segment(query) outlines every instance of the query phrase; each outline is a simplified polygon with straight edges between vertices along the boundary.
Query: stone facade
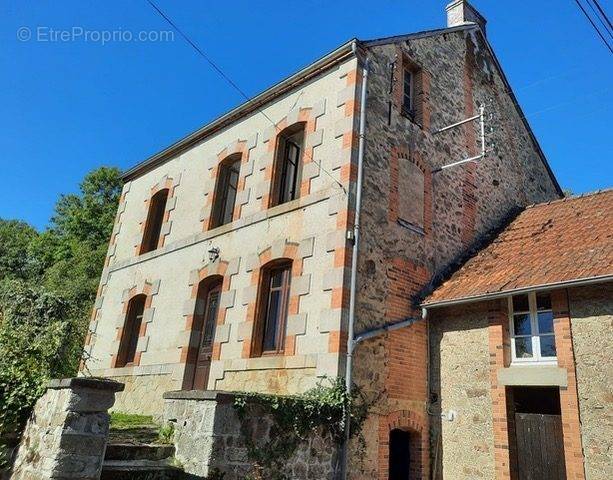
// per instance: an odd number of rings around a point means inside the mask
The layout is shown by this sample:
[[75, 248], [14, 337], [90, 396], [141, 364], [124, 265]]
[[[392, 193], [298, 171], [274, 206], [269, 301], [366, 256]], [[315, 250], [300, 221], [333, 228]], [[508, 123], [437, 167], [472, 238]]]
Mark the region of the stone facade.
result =
[[433, 462], [433, 478], [444, 478], [494, 478], [494, 437], [490, 380], [490, 362], [487, 303], [468, 308], [438, 312], [430, 324], [430, 389], [434, 394], [431, 409], [431, 443]]
[[[311, 82], [294, 89], [264, 108], [265, 115], [254, 112], [147, 172], [129, 179], [125, 186], [87, 340], [89, 359], [84, 367], [89, 374], [119, 379], [127, 384], [124, 392], [118, 396], [117, 410], [162, 415], [161, 392], [180, 389], [194, 367], [188, 364], [189, 350], [195, 348], [192, 327], [198, 283], [214, 275], [222, 275], [224, 282], [208, 389], [256, 390], [272, 393], [300, 393], [315, 385], [320, 377], [338, 375], [340, 362], [342, 299], [345, 295], [347, 209], [354, 124], [357, 61], [354, 56], [333, 65]], [[285, 355], [259, 357], [250, 352], [260, 272], [267, 262], [288, 257], [293, 263]], [[300, 199], [269, 208], [271, 178], [278, 131], [297, 122], [306, 124], [306, 144]], [[218, 164], [231, 155], [242, 155], [234, 222], [209, 229]], [[135, 361], [125, 368], [115, 366], [128, 301], [137, 293], [148, 294], [144, 321]], [[170, 190], [158, 249], [138, 256], [149, 198], [163, 187]], [[220, 257], [211, 263], [207, 251], [212, 247], [219, 247]], [[277, 122], [273, 127], [267, 117]]]
[[[375, 41], [369, 47], [370, 64], [362, 218], [358, 286], [357, 332], [421, 314], [413, 305], [413, 301], [429, 284], [433, 277], [444, 272], [471, 248], [481, 242], [484, 235], [501, 224], [518, 209], [526, 205], [556, 198], [559, 194], [538, 147], [522, 120], [503, 76], [483, 37], [474, 26], [446, 33]], [[427, 322], [419, 322], [410, 327], [364, 343], [355, 352], [355, 380], [371, 397], [379, 399], [368, 427], [379, 434], [368, 436], [366, 472], [352, 472], [354, 478], [387, 478], [389, 425], [397, 425], [395, 418], [413, 418], [414, 428], [406, 424], [399, 427], [418, 433], [421, 462], [419, 475], [428, 476], [429, 447], [436, 439], [428, 439]], [[471, 124], [435, 136], [432, 131], [476, 114], [481, 104], [494, 116], [487, 122], [496, 128], [487, 138], [497, 148], [482, 161], [434, 173], [438, 167], [478, 154], [477, 124]], [[415, 96], [414, 113], [408, 116], [402, 109], [402, 73], [405, 68], [412, 71]], [[415, 208], [423, 209], [419, 215], [402, 218], [403, 198], [409, 195]], [[423, 185], [423, 197], [405, 188], [403, 174], [414, 175], [408, 182]], [[480, 419], [482, 430], [491, 420], [491, 413]], [[480, 467], [484, 472], [491, 471], [492, 464], [491, 460]], [[405, 163], [413, 164], [411, 168], [402, 168]]]
[[[263, 106], [264, 115], [254, 111], [194, 142], [175, 156], [128, 177], [91, 326], [88, 369], [97, 375], [126, 379], [126, 391], [117, 401], [121, 409], [161, 414], [160, 389], [181, 389], [192, 367], [185, 362], [194, 346], [192, 329], [197, 283], [213, 275], [223, 276], [222, 294], [208, 389], [249, 390], [281, 394], [300, 393], [315, 385], [320, 377], [341, 375], [345, 364], [351, 254], [350, 232], [355, 213], [359, 108], [366, 108], [362, 220], [358, 270], [357, 333], [420, 314], [412, 302], [429, 284], [521, 206], [553, 199], [561, 193], [531, 132], [524, 121], [498, 63], [482, 33], [472, 24], [443, 31], [359, 43], [348, 57], [323, 69]], [[362, 343], [355, 353], [355, 381], [375, 403], [364, 429], [368, 447], [350, 469], [351, 478], [388, 479], [389, 433], [392, 428], [411, 431], [415, 476], [428, 477], [432, 444], [429, 426], [428, 321], [421, 321], [411, 327]], [[252, 350], [259, 278], [268, 261], [285, 258], [293, 260], [285, 354], [258, 356]], [[307, 148], [299, 199], [269, 208], [278, 130], [298, 122], [306, 124]], [[150, 301], [144, 338], [139, 340], [139, 364], [115, 369], [112, 360], [125, 316], [123, 308], [126, 288], [157, 281], [157, 293]], [[212, 200], [219, 163], [232, 154], [242, 158], [234, 222], [209, 230]], [[170, 185], [173, 194], [164, 216], [163, 239], [155, 251], [136, 257], [134, 248], [140, 244], [148, 199], [161, 184]], [[485, 104], [494, 131], [487, 139], [497, 147], [480, 162], [438, 172], [439, 167], [478, 153], [478, 131], [473, 123], [437, 136], [431, 131], [473, 115]], [[404, 70], [413, 72], [413, 111], [402, 108]], [[369, 58], [368, 103], [360, 106], [361, 70]], [[210, 262], [207, 251], [212, 247], [220, 248], [220, 259]], [[483, 430], [493, 420], [491, 414], [478, 419]], [[480, 467], [487, 473], [493, 462]]]
[[564, 453], [567, 477], [577, 479], [609, 479], [613, 471], [613, 458], [611, 454], [610, 421], [613, 402], [611, 398], [611, 331], [613, 287], [610, 283], [595, 286], [553, 290], [551, 294], [557, 355], [556, 365], [543, 366], [535, 365], [519, 367], [511, 363], [507, 299], [430, 309], [430, 389], [433, 393], [431, 411], [432, 453], [436, 478], [516, 478], [513, 416], [509, 416], [511, 398], [508, 387], [521, 386], [546, 386], [559, 388], [564, 442]]
[[99, 480], [104, 454], [106, 447], [110, 417], [107, 411], [113, 405], [115, 393], [123, 388], [122, 384], [110, 380], [80, 379], [52, 380], [46, 392], [38, 401], [23, 434], [11, 478], [13, 480], [79, 479], [84, 480]]
[[611, 327], [613, 323], [613, 285], [605, 285], [573, 289], [569, 291], [570, 311], [572, 330], [572, 339], [575, 359], [582, 441], [586, 478], [592, 480], [605, 480], [613, 477], [613, 443], [611, 431], [611, 420], [613, 416], [613, 367], [611, 361], [613, 357], [613, 336]]
[[[240, 480], [253, 473], [253, 466], [248, 456], [248, 449], [245, 440], [245, 432], [251, 432], [256, 443], [265, 444], [271, 434], [272, 419], [266, 414], [253, 414], [241, 422], [233, 405], [234, 395], [216, 391], [200, 392], [168, 392], [165, 396], [164, 420], [175, 425], [174, 439], [176, 447], [176, 458], [181, 464], [186, 473], [196, 476], [206, 477], [216, 471], [225, 473], [224, 478], [228, 480]], [[334, 479], [338, 468], [338, 454], [337, 447], [330, 439], [314, 434], [301, 443], [291, 458], [285, 459], [283, 473], [289, 478], [299, 480], [317, 480]]]

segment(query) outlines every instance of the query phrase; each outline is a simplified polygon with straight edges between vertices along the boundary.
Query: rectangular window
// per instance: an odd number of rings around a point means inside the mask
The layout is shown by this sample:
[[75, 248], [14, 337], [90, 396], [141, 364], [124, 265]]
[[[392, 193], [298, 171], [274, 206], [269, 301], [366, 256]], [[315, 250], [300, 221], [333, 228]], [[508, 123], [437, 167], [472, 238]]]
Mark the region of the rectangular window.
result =
[[402, 109], [403, 113], [412, 117], [414, 114], [413, 89], [413, 78], [414, 76], [412, 71], [405, 68], [403, 74], [403, 94]]
[[211, 229], [229, 223], [233, 220], [233, 216], [236, 199], [240, 169], [241, 159], [239, 158], [232, 161], [224, 163], [220, 168], [213, 209]]
[[265, 271], [262, 285], [263, 285], [260, 308], [261, 316], [260, 320], [261, 324], [261, 345], [260, 349], [261, 353], [281, 353], [284, 347], [285, 329], [288, 311], [291, 268], [291, 264], [285, 264]]
[[549, 293], [534, 293], [513, 296], [509, 300], [510, 324], [512, 355], [512, 361], [518, 363], [556, 363], [556, 353], [555, 338], [553, 326], [553, 315]]

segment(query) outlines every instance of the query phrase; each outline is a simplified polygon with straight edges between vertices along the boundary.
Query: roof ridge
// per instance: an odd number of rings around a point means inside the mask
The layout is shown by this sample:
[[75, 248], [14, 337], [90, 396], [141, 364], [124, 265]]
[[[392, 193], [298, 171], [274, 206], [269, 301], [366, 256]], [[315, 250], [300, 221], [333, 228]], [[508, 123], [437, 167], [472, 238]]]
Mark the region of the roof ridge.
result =
[[525, 210], [530, 209], [547, 206], [564, 202], [570, 202], [595, 196], [599, 195], [613, 192], [613, 187], [608, 187], [608, 188], [596, 190], [597, 191], [587, 192], [577, 195], [572, 195], [574, 196], [559, 198], [561, 199], [550, 200], [546, 202], [531, 204], [525, 207]]

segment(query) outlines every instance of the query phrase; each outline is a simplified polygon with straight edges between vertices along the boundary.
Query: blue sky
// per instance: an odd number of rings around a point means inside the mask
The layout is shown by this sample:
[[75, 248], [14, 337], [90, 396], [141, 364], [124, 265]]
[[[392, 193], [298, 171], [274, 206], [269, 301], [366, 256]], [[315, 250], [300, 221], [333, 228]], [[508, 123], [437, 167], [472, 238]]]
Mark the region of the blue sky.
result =
[[[0, 1], [0, 166], [4, 178], [0, 196], [0, 218], [21, 218], [41, 229], [47, 224], [59, 194], [74, 192], [85, 173], [101, 165], [113, 165], [126, 169], [242, 102], [241, 98], [177, 35], [173, 41], [112, 41], [103, 45], [92, 36], [86, 41], [83, 34], [72, 41], [50, 41], [50, 30], [124, 31], [136, 36], [141, 31], [157, 31], [170, 29], [144, 0], [120, 1], [65, 0], [16, 2]], [[599, 40], [572, 0], [521, 0], [513, 2], [473, 0], [488, 21], [488, 36], [561, 185], [579, 194], [613, 185], [610, 142], [613, 107], [613, 57]], [[373, 1], [286, 0], [282, 1], [156, 1], [249, 95], [253, 95], [353, 37], [366, 39], [441, 27], [445, 25], [444, 1], [379, 0]], [[31, 40], [19, 41], [20, 27], [30, 28]], [[603, 6], [613, 15], [612, 2], [603, 0]]]

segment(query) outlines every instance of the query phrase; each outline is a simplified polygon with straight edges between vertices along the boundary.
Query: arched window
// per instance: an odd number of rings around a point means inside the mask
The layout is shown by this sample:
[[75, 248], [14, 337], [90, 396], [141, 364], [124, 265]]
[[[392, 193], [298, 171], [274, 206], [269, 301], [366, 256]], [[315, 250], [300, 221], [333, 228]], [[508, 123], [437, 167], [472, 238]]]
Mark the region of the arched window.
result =
[[140, 250], [140, 255], [157, 249], [160, 237], [161, 230], [164, 219], [164, 214], [169, 193], [169, 189], [163, 189], [153, 195], [150, 201], [149, 209]]
[[275, 261], [263, 267], [260, 285], [259, 303], [258, 307], [256, 344], [254, 350], [256, 354], [282, 353], [284, 349], [284, 344], [289, 302], [290, 285], [292, 262], [288, 261]]
[[224, 161], [220, 166], [217, 178], [210, 229], [229, 223], [233, 220], [233, 216], [238, 185], [241, 161], [240, 155], [233, 155]]
[[271, 206], [279, 205], [295, 199], [300, 196], [300, 189], [302, 169], [302, 161], [304, 146], [304, 124], [300, 123], [289, 127], [282, 131], [278, 137], [272, 188], [271, 202]]
[[129, 302], [125, 321], [121, 337], [119, 349], [115, 367], [123, 367], [134, 362], [138, 340], [142, 323], [146, 299], [146, 295], [140, 294], [132, 298]]
[[188, 359], [188, 363], [193, 367], [193, 374], [186, 388], [190, 389], [205, 390], [207, 387], [212, 357], [216, 326], [219, 312], [219, 303], [221, 294], [223, 279], [220, 275], [201, 281], [198, 287], [197, 299], [196, 303], [192, 333], [192, 337], [195, 341], [197, 346]]

